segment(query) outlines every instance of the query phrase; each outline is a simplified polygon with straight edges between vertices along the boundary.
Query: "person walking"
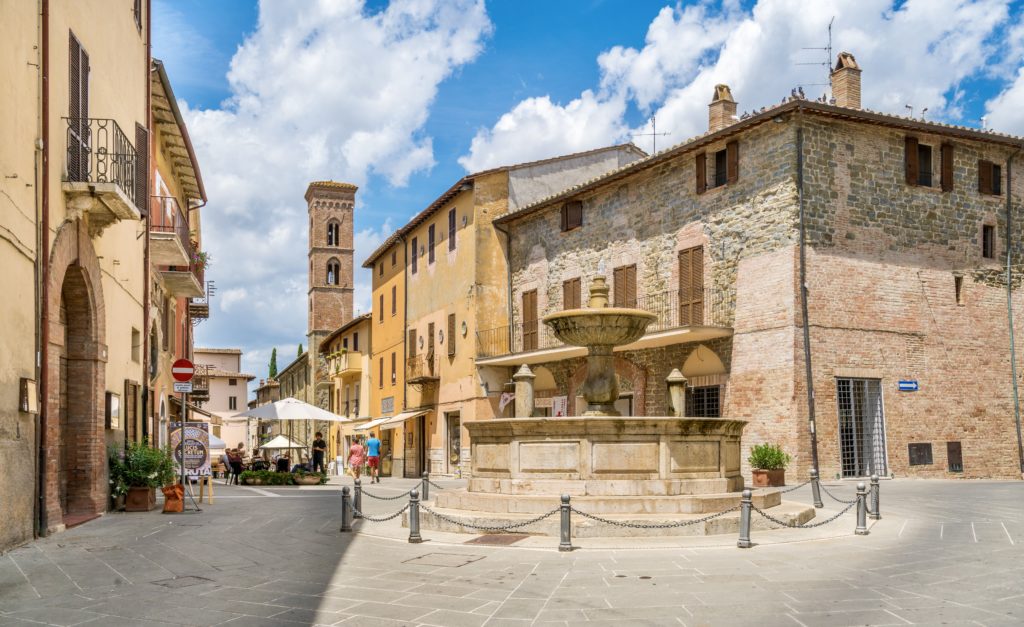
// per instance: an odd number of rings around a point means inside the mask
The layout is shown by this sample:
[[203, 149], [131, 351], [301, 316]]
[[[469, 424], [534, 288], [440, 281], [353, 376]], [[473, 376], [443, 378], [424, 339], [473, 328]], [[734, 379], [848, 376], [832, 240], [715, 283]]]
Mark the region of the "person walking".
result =
[[312, 444], [312, 472], [319, 472], [326, 475], [325, 462], [325, 457], [327, 448], [327, 444], [323, 437], [322, 432], [315, 432], [315, 438]]
[[350, 447], [349, 454], [349, 465], [353, 472], [354, 479], [360, 479], [363, 463], [364, 463], [365, 451], [358, 438], [354, 438]]
[[370, 437], [367, 441], [366, 447], [367, 451], [367, 461], [371, 478], [371, 483], [375, 482], [380, 483], [379, 473], [379, 469], [381, 441], [376, 437], [375, 433], [371, 431]]

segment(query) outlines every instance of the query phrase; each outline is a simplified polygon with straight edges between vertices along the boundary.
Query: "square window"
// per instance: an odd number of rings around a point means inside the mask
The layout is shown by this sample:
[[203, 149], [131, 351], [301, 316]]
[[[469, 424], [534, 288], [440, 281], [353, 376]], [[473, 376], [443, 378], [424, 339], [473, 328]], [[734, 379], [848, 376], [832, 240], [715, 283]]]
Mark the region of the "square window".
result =
[[561, 231], [568, 231], [582, 226], [582, 201], [572, 201], [564, 204], [561, 210]]
[[228, 385], [231, 386], [237, 386], [237, 379], [233, 378], [229, 378], [228, 381]]

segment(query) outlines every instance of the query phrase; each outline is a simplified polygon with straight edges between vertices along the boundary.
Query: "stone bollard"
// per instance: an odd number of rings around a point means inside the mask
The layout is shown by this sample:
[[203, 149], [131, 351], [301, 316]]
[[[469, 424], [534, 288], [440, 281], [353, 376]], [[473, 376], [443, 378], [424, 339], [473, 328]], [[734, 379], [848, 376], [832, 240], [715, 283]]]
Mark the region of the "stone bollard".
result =
[[410, 543], [420, 543], [423, 541], [420, 533], [419, 508], [419, 492], [414, 489], [410, 491], [409, 516], [409, 527], [410, 531], [408, 541]]
[[571, 542], [571, 515], [570, 496], [566, 494], [561, 495], [560, 516], [560, 543], [558, 549], [560, 551], [572, 551], [573, 549]]
[[874, 520], [881, 520], [880, 509], [880, 484], [878, 474], [873, 474], [870, 479], [870, 500], [871, 506], [869, 510], [870, 518]]
[[736, 545], [740, 548], [751, 548], [753, 545], [750, 539], [752, 493], [750, 489], [744, 489], [742, 493], [740, 515], [739, 539]]
[[820, 481], [817, 469], [810, 469], [810, 476], [812, 491], [813, 504], [815, 508], [823, 508], [823, 503], [821, 498]]
[[429, 471], [424, 471], [422, 475], [421, 485], [422, 501], [429, 501]]
[[361, 518], [362, 502], [362, 496], [361, 479], [355, 479], [354, 484], [353, 513], [353, 518]]
[[867, 493], [867, 489], [864, 482], [857, 483], [857, 503], [856, 507], [857, 513], [857, 525], [855, 531], [855, 535], [868, 535], [869, 531], [866, 526]]
[[352, 532], [352, 505], [350, 499], [350, 490], [347, 486], [342, 488], [342, 521], [340, 531], [343, 532]]

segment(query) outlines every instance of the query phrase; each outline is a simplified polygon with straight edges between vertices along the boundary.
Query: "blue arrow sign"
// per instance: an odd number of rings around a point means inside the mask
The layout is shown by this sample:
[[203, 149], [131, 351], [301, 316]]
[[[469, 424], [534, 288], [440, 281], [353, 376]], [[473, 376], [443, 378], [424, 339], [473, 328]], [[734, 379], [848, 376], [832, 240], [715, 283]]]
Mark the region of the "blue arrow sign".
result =
[[919, 385], [917, 380], [900, 380], [898, 383], [898, 390], [904, 392], [919, 391]]

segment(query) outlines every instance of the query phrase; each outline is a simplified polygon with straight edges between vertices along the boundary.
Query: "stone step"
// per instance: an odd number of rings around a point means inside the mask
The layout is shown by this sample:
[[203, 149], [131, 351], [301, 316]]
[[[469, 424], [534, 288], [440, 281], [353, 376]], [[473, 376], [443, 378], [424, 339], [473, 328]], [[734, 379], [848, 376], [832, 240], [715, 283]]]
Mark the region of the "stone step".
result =
[[[572, 504], [584, 511], [600, 514], [709, 514], [737, 506], [742, 498], [739, 492], [680, 496], [572, 496]], [[431, 492], [435, 506], [439, 508], [486, 514], [540, 514], [559, 506], [560, 497], [552, 495], [515, 495], [468, 492], [464, 488]], [[774, 507], [781, 503], [781, 493], [779, 489], [755, 489], [752, 496], [754, 505], [762, 509]]]
[[467, 490], [474, 493], [495, 493], [511, 495], [532, 495], [536, 494], [582, 496], [665, 496], [715, 494], [739, 491], [744, 487], [742, 477], [738, 475], [729, 477], [705, 477], [666, 479], [622, 478], [583, 479], [522, 479], [475, 477], [468, 480]]

